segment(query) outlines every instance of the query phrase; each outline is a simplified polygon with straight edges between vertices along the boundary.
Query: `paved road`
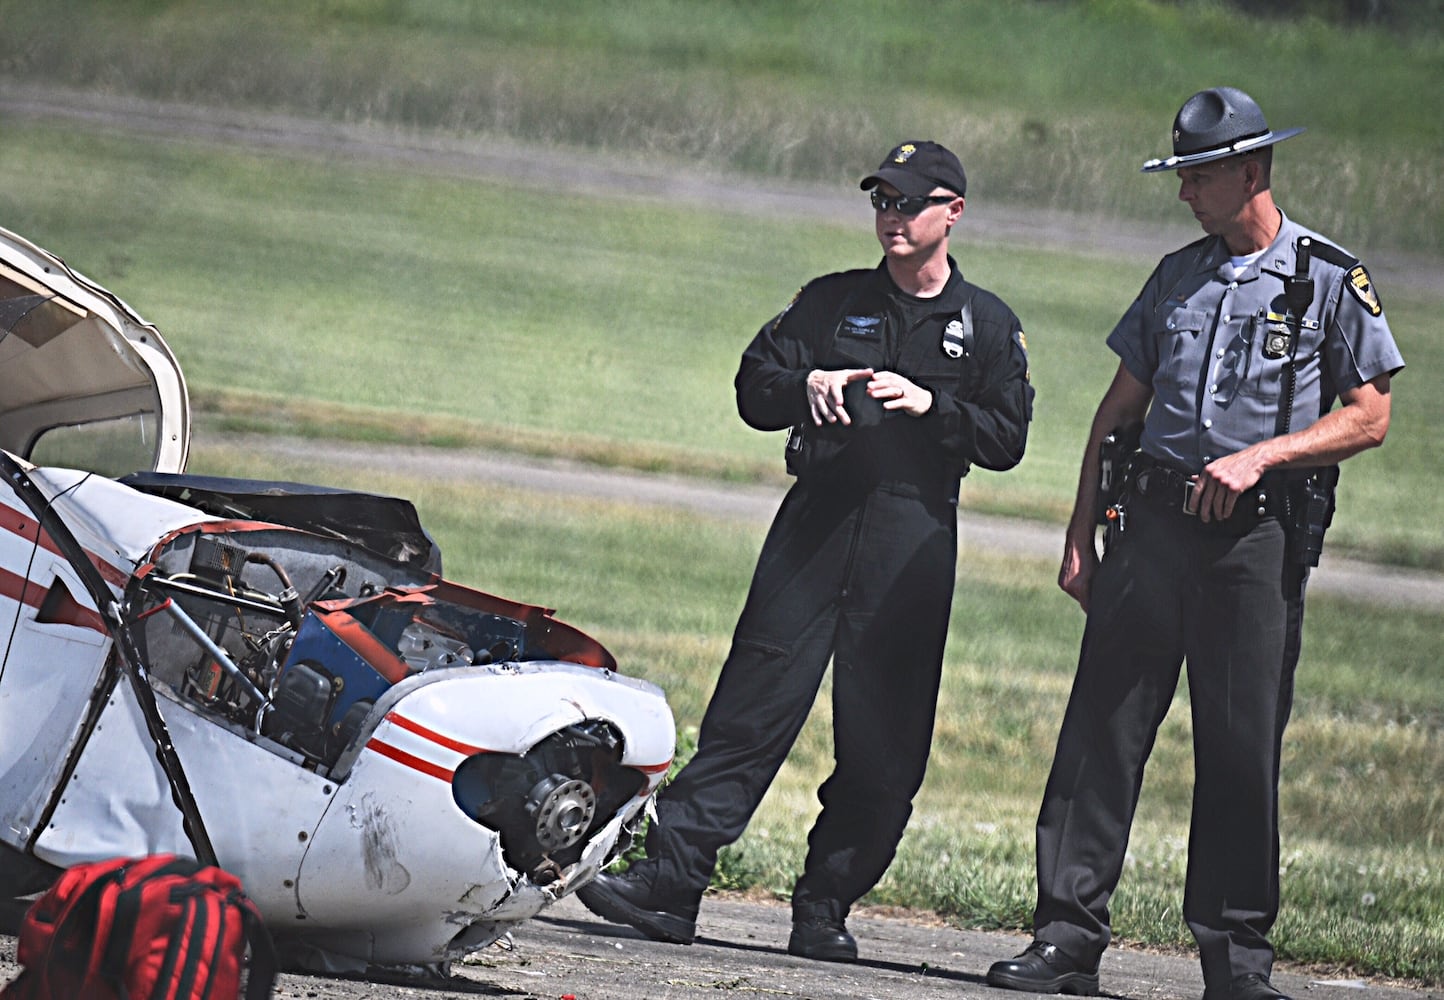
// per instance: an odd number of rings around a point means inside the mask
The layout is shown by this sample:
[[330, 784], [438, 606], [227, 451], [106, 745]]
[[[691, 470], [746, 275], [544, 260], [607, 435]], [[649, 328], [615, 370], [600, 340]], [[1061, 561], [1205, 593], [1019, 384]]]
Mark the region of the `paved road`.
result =
[[[805, 961], [785, 954], [791, 914], [783, 904], [724, 896], [704, 900], [697, 943], [689, 947], [653, 943], [627, 929], [600, 922], [570, 897], [519, 929], [506, 947], [495, 945], [456, 965], [445, 982], [380, 982], [291, 974], [282, 976], [274, 996], [312, 1000], [388, 1000], [399, 997], [431, 998], [490, 997], [530, 1000], [700, 1000], [731, 995], [826, 1000], [1007, 1000], [1025, 995], [988, 988], [982, 980], [989, 963], [1016, 954], [1027, 942], [1020, 935], [952, 929], [930, 922], [862, 910], [848, 921], [859, 940], [860, 962], [850, 966]], [[1203, 983], [1193, 955], [1163, 955], [1119, 946], [1105, 954], [1101, 969], [1103, 995], [1131, 1000], [1197, 1000]], [[1279, 967], [1273, 981], [1299, 1000], [1440, 1000], [1441, 991]], [[14, 975], [13, 939], [0, 937], [0, 984]]]
[[[320, 469], [330, 465], [357, 471], [388, 471], [443, 481], [484, 483], [687, 509], [711, 516], [770, 521], [782, 494], [780, 487], [744, 485], [607, 469], [576, 462], [464, 450], [311, 441], [307, 439], [248, 436], [239, 440], [246, 452], [273, 455], [277, 460], [304, 461]], [[1372, 565], [1326, 553], [1310, 584], [1311, 593], [1337, 594], [1383, 606], [1444, 610], [1444, 575]], [[1061, 556], [1061, 527], [964, 511], [960, 515], [961, 550], [995, 551], [1053, 562]], [[207, 442], [201, 437], [195, 447], [204, 448]]]

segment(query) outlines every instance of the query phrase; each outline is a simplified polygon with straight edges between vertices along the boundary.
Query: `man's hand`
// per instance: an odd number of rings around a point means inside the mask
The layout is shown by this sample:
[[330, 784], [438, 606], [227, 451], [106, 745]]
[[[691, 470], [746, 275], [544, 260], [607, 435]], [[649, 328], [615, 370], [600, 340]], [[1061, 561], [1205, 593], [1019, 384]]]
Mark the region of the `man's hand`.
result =
[[1264, 448], [1256, 445], [1212, 462], [1197, 476], [1190, 498], [1191, 505], [1195, 506], [1200, 520], [1204, 522], [1228, 520], [1240, 495], [1257, 484], [1269, 467]]
[[901, 410], [916, 418], [928, 412], [933, 402], [933, 394], [902, 376], [896, 373], [884, 371], [873, 375], [867, 386], [867, 392], [870, 398], [880, 400], [885, 410]]
[[846, 426], [853, 422], [843, 406], [843, 390], [849, 383], [874, 378], [874, 371], [870, 369], [849, 369], [833, 371], [813, 370], [807, 377], [806, 390], [812, 418], [816, 426], [821, 426], [825, 423], [840, 423]]
[[1075, 533], [1070, 527], [1065, 545], [1065, 550], [1058, 577], [1059, 587], [1077, 602], [1086, 615], [1089, 608], [1092, 580], [1100, 561], [1097, 553], [1094, 531], [1090, 524], [1085, 534], [1081, 532]]

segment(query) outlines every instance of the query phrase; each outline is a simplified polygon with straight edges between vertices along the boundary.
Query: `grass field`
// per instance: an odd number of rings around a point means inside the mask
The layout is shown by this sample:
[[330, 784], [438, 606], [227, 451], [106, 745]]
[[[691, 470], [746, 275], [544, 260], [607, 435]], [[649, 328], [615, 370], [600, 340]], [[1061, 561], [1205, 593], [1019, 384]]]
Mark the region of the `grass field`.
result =
[[[1283, 776], [1284, 910], [1275, 938], [1282, 956], [1353, 971], [1438, 981], [1444, 978], [1444, 873], [1436, 860], [1444, 841], [1444, 806], [1438, 778], [1444, 771], [1444, 687], [1438, 683], [1438, 615], [1372, 609], [1313, 597]], [[444, 550], [448, 575], [503, 595], [559, 607], [559, 616], [596, 634], [615, 651], [624, 669], [664, 686], [688, 744], [723, 658], [763, 529], [686, 513], [500, 489], [460, 488], [318, 465], [274, 468], [224, 448], [207, 448], [195, 458], [198, 471], [308, 478], [411, 496]], [[1032, 908], [1032, 826], [1074, 665], [1083, 617], [1052, 583], [1053, 565], [986, 557], [962, 564], [930, 772], [898, 860], [867, 901], [931, 909], [967, 926], [1027, 928]], [[1179, 692], [1150, 764], [1128, 867], [1113, 909], [1118, 934], [1137, 943], [1188, 945], [1179, 914], [1191, 777], [1187, 692]], [[817, 809], [812, 790], [830, 767], [830, 714], [824, 697], [745, 837], [721, 858], [716, 885], [787, 893], [801, 868], [804, 834]]]
[[707, 2], [696, 0], [635, 0], [623, 5], [576, 0], [335, 0], [306, 4], [269, 0], [237, 5], [220, 0], [3, 0], [0, 76], [115, 92], [502, 136], [693, 163], [766, 176], [842, 182], [904, 137], [934, 137], [961, 150], [978, 197], [1141, 217], [1166, 217], [1167, 209], [1136, 197], [1136, 166], [1165, 146], [1171, 117], [1187, 94], [1219, 82], [1242, 86], [1260, 100], [1274, 125], [1308, 124], [1312, 135], [1286, 146], [1296, 189], [1322, 231], [1347, 233], [1356, 253], [1388, 245], [1444, 253], [1444, 205], [1436, 165], [1444, 149], [1444, 124], [1430, 96], [1444, 91], [1444, 19], [1435, 0], [1390, 5], [1408, 12], [1394, 28], [1339, 28], [1307, 14], [1320, 4], [1290, 4], [1291, 16], [1259, 20], [1217, 0], [896, 0], [883, 11], [867, 0]]
[[[640, 0], [622, 12], [587, 3], [336, 0], [318, 5], [0, 0], [0, 81], [37, 82], [613, 151], [758, 186], [786, 177], [846, 192], [900, 132], [923, 131], [961, 146], [973, 181], [969, 197], [1176, 219], [1172, 185], [1136, 175], [1184, 95], [1223, 76], [1248, 87], [1266, 53], [1269, 79], [1254, 87], [1276, 125], [1310, 124], [1310, 135], [1287, 144], [1276, 175], [1284, 208], [1366, 253], [1370, 246], [1444, 255], [1437, 171], [1444, 130], [1433, 101], [1397, 99], [1444, 90], [1438, 31], [1344, 33], [1310, 20], [1253, 37], [1217, 5], [1121, 0], [1068, 3], [899, 2], [880, 15], [859, 0], [809, 6], [789, 17], [782, 5]], [[0, 119], [0, 223], [56, 251], [156, 321], [181, 359], [208, 430], [239, 428], [517, 449], [739, 480], [780, 477], [780, 440], [743, 428], [729, 386], [741, 346], [808, 276], [878, 259], [868, 227], [738, 213], [718, 204], [607, 197], [327, 156], [295, 156]], [[1352, 970], [1444, 982], [1444, 706], [1438, 617], [1313, 597], [1285, 770], [1285, 912], [1275, 937], [1283, 955]], [[1031, 906], [1032, 822], [1076, 655], [1082, 617], [1053, 584], [1054, 565], [980, 559], [960, 578], [934, 762], [901, 856], [872, 900], [928, 907], [968, 925], [1025, 927]], [[684, 729], [700, 719], [761, 541], [758, 528], [618, 505], [373, 478], [354, 484], [415, 497], [457, 580], [551, 606], [608, 642], [628, 670], [663, 684]], [[1013, 304], [1027, 326], [1038, 406], [1027, 460], [1013, 473], [969, 478], [965, 504], [1060, 523], [1072, 492], [1084, 429], [1114, 364], [1100, 342], [1154, 263], [976, 242], [964, 220], [954, 246], [967, 274]], [[1382, 284], [1382, 295], [1410, 368], [1396, 383], [1394, 421], [1387, 446], [1349, 462], [1331, 548], [1402, 564], [1444, 569], [1444, 501], [1437, 490], [1444, 394], [1430, 390], [1444, 361], [1443, 295]], [[1187, 943], [1178, 912], [1191, 770], [1184, 694], [1160, 736], [1114, 917], [1123, 937], [1151, 944]], [[719, 884], [788, 890], [830, 751], [824, 701], [747, 836], [723, 857]], [[279, 469], [220, 447], [197, 452], [195, 471], [347, 483], [325, 464]]]
[[[779, 442], [747, 430], [735, 416], [730, 381], [746, 339], [814, 273], [875, 263], [877, 246], [867, 229], [797, 218], [760, 219], [705, 205], [625, 200], [457, 179], [379, 165], [77, 134], [66, 128], [14, 123], [0, 152], [0, 208], [6, 223], [102, 280], [160, 325], [185, 367], [198, 408], [233, 427], [276, 428], [526, 448], [618, 464], [747, 479], [780, 475]], [[963, 501], [978, 508], [1058, 521], [1067, 515], [1085, 427], [1116, 362], [1100, 342], [1147, 275], [1152, 259], [1121, 260], [968, 242], [966, 218], [955, 248], [966, 274], [1007, 298], [1025, 321], [1038, 400], [1028, 457], [1016, 473], [972, 477]], [[1444, 453], [1444, 396], [1422, 386], [1444, 363], [1444, 340], [1436, 323], [1444, 297], [1384, 286], [1384, 298], [1410, 368], [1397, 382], [1394, 426], [1387, 446], [1350, 462], [1331, 543], [1337, 549], [1414, 567], [1444, 568], [1444, 497], [1432, 487]]]

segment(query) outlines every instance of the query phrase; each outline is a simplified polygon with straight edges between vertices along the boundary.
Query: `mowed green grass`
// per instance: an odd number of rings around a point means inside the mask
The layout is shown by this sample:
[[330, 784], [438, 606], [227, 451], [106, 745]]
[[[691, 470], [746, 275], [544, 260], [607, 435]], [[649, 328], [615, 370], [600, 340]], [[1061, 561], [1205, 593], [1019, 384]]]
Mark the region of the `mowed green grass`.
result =
[[325, 3], [125, 0], [6, 0], [0, 43], [0, 80], [99, 89], [111, 93], [537, 141], [775, 177], [841, 182], [903, 138], [934, 137], [958, 149], [969, 169], [972, 193], [991, 200], [1143, 218], [1167, 217], [1168, 210], [1136, 195], [1136, 166], [1165, 147], [1171, 116], [1186, 96], [1208, 85], [1239, 85], [1259, 99], [1274, 127], [1306, 125], [1310, 135], [1288, 146], [1294, 184], [1321, 231], [1347, 233], [1357, 253], [1382, 246], [1444, 252], [1438, 160], [1444, 149], [1444, 121], [1428, 97], [1444, 90], [1444, 20], [1435, 1], [1385, 4], [1397, 16], [1391, 26], [1342, 23], [1340, 2], [1265, 6], [1204, 0], [893, 0], [884, 10], [871, 1], [702, 3], [693, 0], [638, 0], [616, 5], [584, 0], [329, 0]]
[[[10, 0], [0, 35], [0, 78], [16, 81], [602, 149], [694, 169], [815, 180], [850, 191], [858, 173], [902, 135], [934, 135], [965, 153], [973, 205], [1008, 201], [1148, 219], [1179, 217], [1170, 181], [1136, 176], [1138, 160], [1159, 151], [1171, 110], [1197, 87], [1228, 81], [1254, 91], [1276, 125], [1310, 126], [1280, 157], [1279, 200], [1294, 214], [1368, 256], [1374, 247], [1437, 253], [1443, 245], [1437, 165], [1444, 131], [1431, 95], [1444, 86], [1437, 18], [1409, 35], [1332, 29], [1305, 17], [1261, 26], [1218, 4], [1139, 1], [1005, 4], [966, 0], [808, 5], [498, 0], [336, 0], [323, 5]], [[865, 221], [857, 227], [732, 215], [713, 206], [585, 197], [512, 183], [480, 184], [334, 158], [292, 159], [0, 121], [0, 223], [62, 254], [156, 320], [181, 358], [208, 429], [236, 427], [508, 447], [739, 479], [778, 476], [780, 441], [743, 429], [732, 408], [729, 382], [741, 345], [811, 274], [876, 261]], [[1275, 936], [1284, 955], [1353, 970], [1444, 981], [1439, 618], [1313, 597], [1285, 770], [1284, 913]], [[1083, 620], [1052, 584], [1052, 564], [981, 559], [963, 565], [932, 769], [899, 859], [870, 900], [933, 908], [967, 925], [1026, 927], [1032, 898], [1031, 828]], [[368, 475], [350, 484], [416, 497], [456, 579], [550, 606], [607, 641], [629, 671], [664, 684], [686, 735], [700, 717], [746, 585], [762, 529], [658, 511]], [[1005, 296], [1027, 325], [1040, 401], [1028, 458], [1017, 472], [970, 478], [965, 503], [1057, 521], [1069, 500], [1086, 422], [1114, 364], [1100, 342], [1153, 264], [976, 244], [965, 222], [954, 245], [968, 275]], [[1439, 296], [1395, 289], [1375, 270], [1410, 369], [1396, 384], [1395, 425], [1386, 448], [1351, 461], [1330, 546], [1410, 565], [1444, 566], [1440, 503]], [[1121, 935], [1144, 943], [1187, 943], [1179, 916], [1190, 763], [1183, 695], [1159, 739], [1114, 916]], [[718, 884], [789, 890], [830, 752], [824, 698], [748, 835], [722, 859]], [[209, 445], [197, 450], [196, 470], [344, 483], [352, 473], [317, 463], [283, 469]]]
[[[1438, 617], [1313, 597], [1283, 769], [1283, 915], [1275, 936], [1282, 957], [1358, 972], [1440, 981], [1444, 973], [1444, 870], [1436, 863], [1444, 838], [1439, 776], [1444, 773], [1444, 687], [1438, 683]], [[444, 552], [448, 576], [496, 593], [559, 608], [558, 616], [595, 634], [616, 653], [624, 670], [662, 685], [675, 712], [684, 749], [690, 745], [728, 645], [765, 526], [683, 512], [477, 485], [464, 487], [325, 463], [270, 465], [222, 444], [202, 448], [194, 459], [196, 471], [309, 479], [412, 497]], [[897, 861], [865, 902], [931, 909], [966, 926], [1028, 928], [1033, 888], [1032, 827], [1074, 666], [1083, 615], [1053, 584], [1053, 564], [1002, 557], [969, 557], [960, 570], [930, 771]], [[1186, 691], [1181, 691], [1159, 735], [1114, 912], [1116, 933], [1136, 943], [1189, 946], [1180, 911], [1192, 772]], [[787, 894], [803, 863], [805, 832], [817, 810], [814, 790], [830, 768], [830, 711], [824, 694], [747, 834], [721, 857], [715, 885]]]
[[[0, 213], [5, 225], [54, 250], [116, 291], [161, 327], [186, 371], [199, 410], [227, 426], [523, 447], [640, 467], [695, 471], [736, 479], [780, 477], [780, 440], [745, 429], [735, 414], [730, 384], [741, 348], [806, 279], [829, 270], [874, 266], [879, 254], [863, 211], [855, 224], [734, 213], [708, 203], [576, 194], [508, 181], [481, 182], [341, 159], [255, 154], [228, 148], [77, 133], [74, 129], [9, 122], [0, 152]], [[965, 505], [1057, 521], [1066, 516], [1088, 420], [1116, 363], [1101, 341], [1146, 278], [1153, 258], [1114, 259], [972, 242], [965, 217], [953, 244], [966, 275], [1001, 294], [1024, 319], [1038, 399], [1028, 456], [1020, 469], [1003, 476], [977, 474], [966, 485]], [[1383, 297], [1410, 368], [1396, 381], [1394, 429], [1386, 446], [1348, 463], [1331, 547], [1407, 565], [1444, 567], [1444, 499], [1434, 485], [1443, 457], [1444, 395], [1426, 389], [1444, 358], [1439, 297], [1381, 279]], [[1140, 193], [1171, 201], [1172, 185], [1141, 176]]]
[[[731, 407], [730, 380], [740, 346], [810, 273], [875, 261], [875, 243], [863, 228], [735, 216], [703, 206], [602, 199], [511, 185], [479, 184], [367, 166], [10, 126], [0, 165], [6, 222], [120, 293], [167, 333], [203, 405], [242, 402], [249, 422], [273, 409], [350, 431], [376, 417], [400, 438], [414, 425], [521, 435], [529, 446], [570, 455], [610, 444], [617, 461], [666, 468], [704, 466], [742, 478], [777, 469], [778, 439], [743, 429]], [[1287, 901], [1278, 941], [1285, 955], [1437, 980], [1440, 875], [1429, 859], [1439, 847], [1441, 754], [1437, 616], [1378, 612], [1314, 598], [1285, 781]], [[1053, 565], [982, 559], [963, 567], [933, 765], [900, 859], [871, 900], [932, 908], [970, 925], [1026, 927], [1031, 903], [1031, 825], [1073, 665], [1082, 618], [1052, 584]], [[451, 575], [481, 587], [553, 606], [612, 645], [628, 670], [664, 685], [685, 733], [699, 721], [760, 543], [761, 529], [603, 504], [384, 479], [358, 484], [415, 497], [444, 547]], [[1026, 320], [1040, 400], [1029, 457], [1017, 472], [969, 479], [970, 503], [1057, 519], [1071, 491], [1082, 429], [1113, 364], [1098, 342], [1151, 266], [960, 242], [957, 252], [969, 274], [1004, 294]], [[1186, 706], [1183, 697], [1160, 737], [1116, 914], [1120, 934], [1137, 941], [1187, 943], [1177, 916], [1190, 772]], [[1404, 379], [1389, 446], [1353, 462], [1336, 538], [1431, 538], [1427, 424], [1439, 403]], [[786, 891], [795, 877], [830, 747], [825, 698], [748, 835], [724, 857], [718, 884]], [[348, 474], [320, 465], [273, 469], [244, 455], [200, 451], [196, 470], [336, 482]], [[1413, 365], [1431, 371], [1430, 301], [1386, 298]]]

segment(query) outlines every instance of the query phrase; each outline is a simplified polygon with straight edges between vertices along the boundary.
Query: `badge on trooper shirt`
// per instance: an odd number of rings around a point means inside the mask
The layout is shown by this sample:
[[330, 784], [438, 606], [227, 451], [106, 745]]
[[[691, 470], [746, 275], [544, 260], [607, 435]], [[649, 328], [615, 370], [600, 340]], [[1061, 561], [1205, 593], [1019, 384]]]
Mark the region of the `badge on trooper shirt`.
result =
[[1285, 316], [1270, 312], [1266, 317], [1262, 355], [1272, 360], [1279, 360], [1292, 352], [1294, 334]]

